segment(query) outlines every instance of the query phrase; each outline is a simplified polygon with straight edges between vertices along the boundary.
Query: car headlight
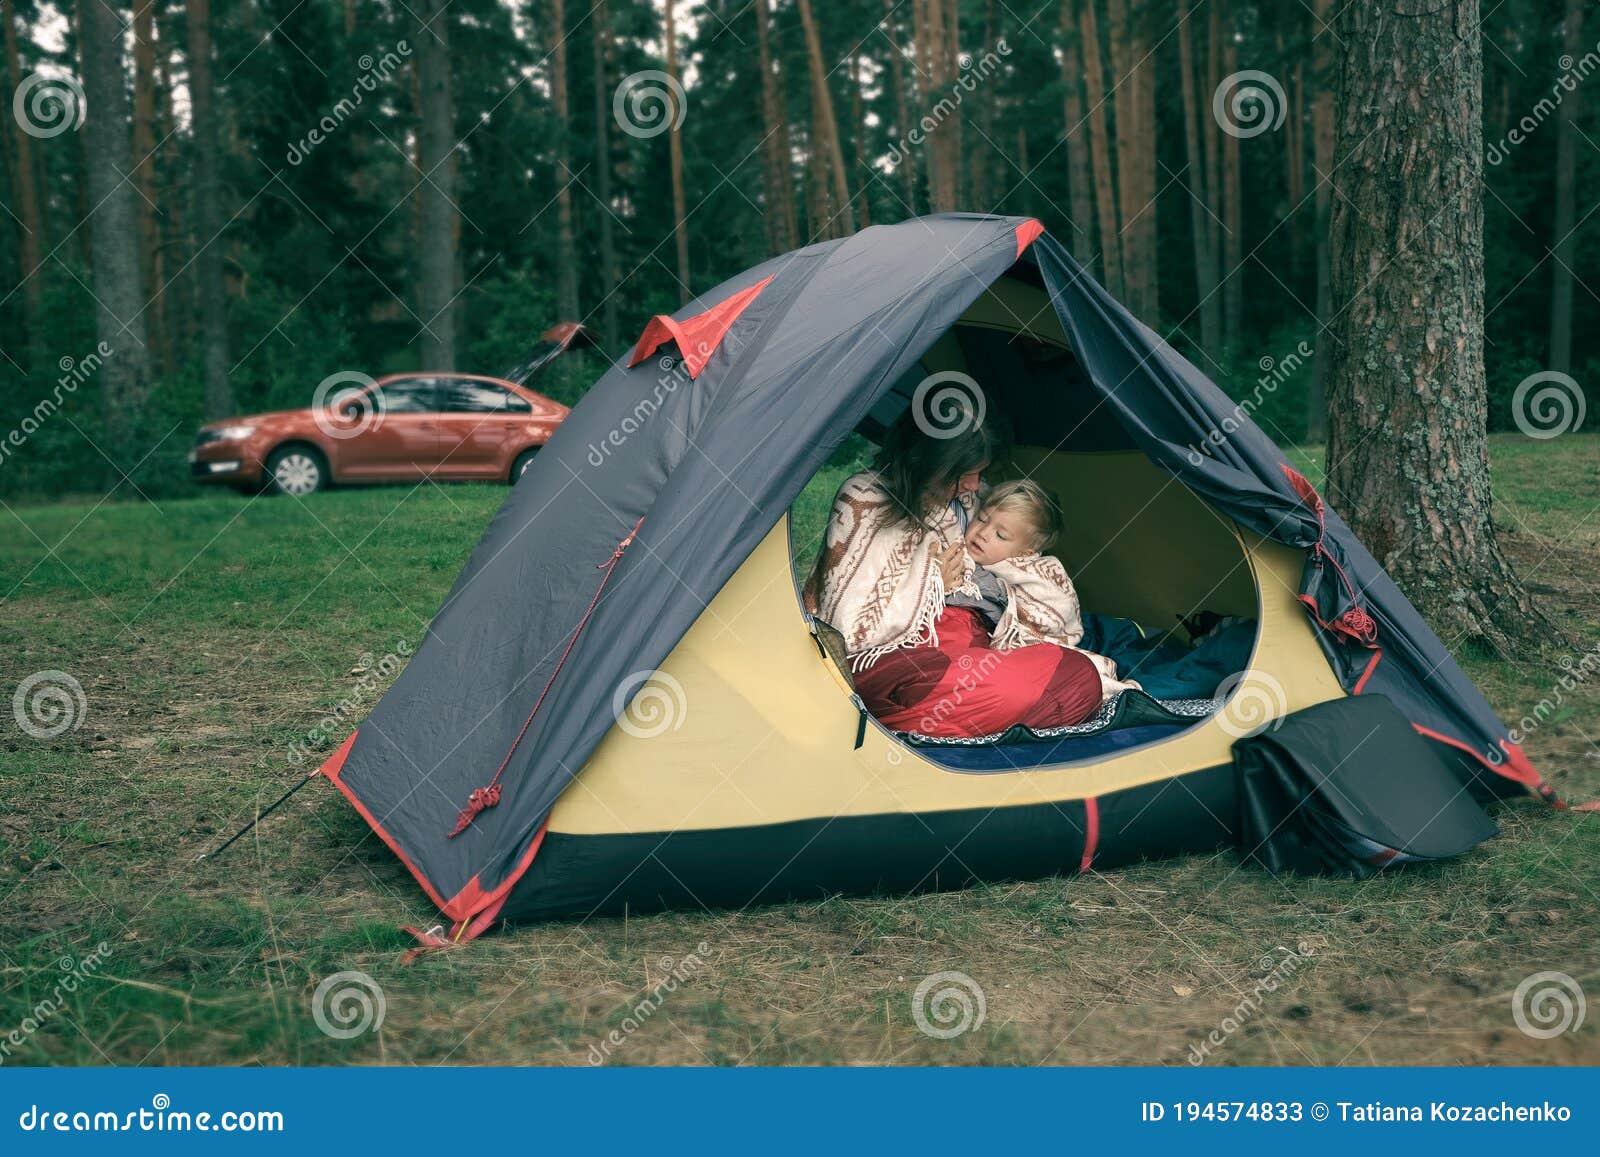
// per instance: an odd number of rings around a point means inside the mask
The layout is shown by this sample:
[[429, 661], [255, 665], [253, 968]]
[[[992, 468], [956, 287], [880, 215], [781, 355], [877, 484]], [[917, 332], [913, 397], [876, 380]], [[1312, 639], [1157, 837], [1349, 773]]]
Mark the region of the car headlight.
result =
[[230, 425], [221, 427], [216, 430], [219, 440], [243, 440], [255, 433], [256, 427], [249, 425], [243, 424], [241, 425]]

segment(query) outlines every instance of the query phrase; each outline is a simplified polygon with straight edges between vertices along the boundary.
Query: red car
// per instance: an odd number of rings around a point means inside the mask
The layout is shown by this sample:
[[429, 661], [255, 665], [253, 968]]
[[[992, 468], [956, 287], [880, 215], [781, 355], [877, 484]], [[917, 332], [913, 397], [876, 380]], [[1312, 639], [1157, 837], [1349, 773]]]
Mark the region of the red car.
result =
[[525, 384], [568, 349], [596, 343], [592, 331], [571, 322], [548, 329], [528, 358], [502, 378], [456, 373], [402, 373], [374, 380], [355, 372], [335, 373], [318, 386], [311, 407], [235, 418], [201, 427], [189, 456], [192, 477], [199, 482], [228, 484], [243, 489], [269, 488], [300, 497], [334, 483], [404, 482], [422, 479], [515, 481], [569, 411], [567, 407], [528, 388]]

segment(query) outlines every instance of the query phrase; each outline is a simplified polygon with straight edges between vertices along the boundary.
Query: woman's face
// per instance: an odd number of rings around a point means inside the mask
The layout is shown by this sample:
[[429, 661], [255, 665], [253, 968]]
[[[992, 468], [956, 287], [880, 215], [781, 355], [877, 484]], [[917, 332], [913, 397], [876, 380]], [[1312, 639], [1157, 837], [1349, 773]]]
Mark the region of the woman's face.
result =
[[942, 488], [937, 486], [930, 490], [930, 496], [942, 503], [948, 502], [960, 494], [975, 493], [980, 489], [982, 473], [988, 469], [989, 463], [983, 465], [958, 477], [955, 481], [945, 484]]

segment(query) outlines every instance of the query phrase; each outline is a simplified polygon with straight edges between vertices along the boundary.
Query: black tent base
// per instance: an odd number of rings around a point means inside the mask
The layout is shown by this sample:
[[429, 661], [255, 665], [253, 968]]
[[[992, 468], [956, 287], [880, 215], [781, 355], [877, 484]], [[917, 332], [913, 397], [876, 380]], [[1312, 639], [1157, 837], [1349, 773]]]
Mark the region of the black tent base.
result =
[[981, 810], [826, 818], [734, 829], [604, 835], [547, 833], [532, 866], [513, 889], [500, 915], [511, 922], [672, 910], [726, 911], [785, 901], [958, 889], [979, 884], [1042, 878], [1156, 858], [1213, 851], [1235, 842], [1236, 804], [1232, 766], [1221, 766], [1103, 796], [1097, 799]]

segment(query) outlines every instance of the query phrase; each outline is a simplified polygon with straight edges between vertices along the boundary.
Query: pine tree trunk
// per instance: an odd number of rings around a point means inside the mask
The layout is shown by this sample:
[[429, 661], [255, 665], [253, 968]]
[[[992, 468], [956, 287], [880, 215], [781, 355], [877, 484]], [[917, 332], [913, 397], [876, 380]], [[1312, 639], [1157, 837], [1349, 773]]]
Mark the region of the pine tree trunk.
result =
[[1331, 177], [1334, 153], [1334, 93], [1337, 77], [1331, 22], [1333, 0], [1315, 0], [1316, 27], [1321, 30], [1315, 41], [1314, 67], [1316, 90], [1312, 111], [1314, 166], [1314, 214], [1317, 335], [1315, 341], [1312, 382], [1307, 393], [1306, 441], [1320, 444], [1326, 437], [1326, 398], [1331, 362], [1332, 333], [1328, 329], [1332, 315], [1330, 276], [1329, 218], [1332, 194]]
[[666, 71], [673, 85], [672, 106], [670, 111], [669, 148], [670, 174], [674, 215], [674, 231], [680, 303], [687, 304], [692, 298], [683, 161], [681, 122], [682, 112], [675, 93], [680, 91], [678, 74], [675, 12], [677, 0], [667, 0], [665, 8], [664, 33], [666, 53]]
[[561, 321], [574, 321], [580, 318], [574, 211], [570, 151], [570, 122], [567, 44], [568, 30], [565, 18], [564, 0], [550, 0], [550, 18], [554, 43], [551, 49], [551, 95], [554, 118], [555, 168], [557, 187], [557, 229], [556, 274], [557, 308]]
[[1082, 0], [1062, 0], [1060, 17], [1063, 40], [1062, 62], [1063, 104], [1071, 218], [1071, 249], [1078, 263], [1087, 269], [1091, 264], [1094, 251], [1094, 198], [1083, 96], [1082, 55], [1077, 4]]
[[858, 52], [851, 57], [850, 76], [853, 136], [852, 159], [853, 171], [858, 175], [859, 183], [854, 203], [857, 224], [860, 229], [871, 226], [871, 213], [868, 195], [871, 182], [867, 172], [870, 161], [864, 154], [867, 147], [868, 131], [864, 109], [863, 92], [865, 81], [865, 61], [862, 53]]
[[[841, 146], [823, 57], [819, 31], [809, 0], [799, 0], [798, 5], [806, 40], [812, 101], [812, 147], [816, 175], [818, 207], [826, 206], [821, 224], [822, 236], [845, 236], [855, 232]], [[812, 236], [818, 236], [818, 223], [814, 217], [812, 227]]]
[[[42, 338], [43, 286], [37, 274], [40, 265], [44, 236], [37, 174], [32, 149], [32, 137], [24, 131], [21, 118], [9, 117], [14, 149], [15, 164], [11, 174], [14, 201], [20, 209], [19, 234], [20, 279], [22, 283], [24, 314], [31, 347], [37, 347]], [[0, 16], [4, 22], [4, 41], [9, 91], [16, 94], [22, 82], [17, 26], [12, 0], [0, 0]], [[38, 372], [38, 360], [30, 356], [30, 372]]]
[[[180, 157], [184, 154], [174, 107], [173, 59], [185, 56], [178, 47], [179, 28], [187, 27], [187, 12], [175, 6], [165, 9], [156, 4], [152, 10], [155, 17], [157, 37], [157, 80], [158, 114], [156, 131], [159, 141], [159, 170], [169, 174], [182, 172]], [[164, 291], [167, 301], [165, 315], [168, 333], [166, 340], [175, 360], [194, 347], [198, 312], [196, 277], [181, 277], [176, 270]], [[173, 192], [164, 203], [163, 246], [171, 247], [178, 239], [186, 239], [188, 223], [184, 197]], [[191, 108], [191, 133], [193, 125], [193, 113]]]
[[602, 338], [607, 356], [617, 356], [620, 333], [616, 299], [617, 264], [612, 205], [612, 163], [609, 124], [609, 98], [610, 18], [606, 0], [597, 0], [592, 13], [592, 42], [593, 104], [595, 136], [596, 193], [605, 209], [597, 215], [600, 238], [600, 290], [602, 297]]
[[1226, 335], [1222, 319], [1222, 225], [1223, 199], [1220, 128], [1212, 109], [1213, 96], [1222, 80], [1221, 64], [1223, 35], [1221, 0], [1209, 0], [1207, 21], [1205, 84], [1199, 94], [1202, 135], [1205, 158], [1205, 186], [1208, 206], [1207, 229], [1211, 268], [1216, 271], [1217, 285], [1216, 294], [1219, 341], [1209, 352], [1213, 359], [1222, 360], [1225, 356]]
[[[1568, 373], [1572, 366], [1572, 342], [1574, 266], [1577, 257], [1575, 200], [1576, 172], [1576, 118], [1579, 114], [1582, 88], [1581, 83], [1565, 94], [1557, 112], [1556, 141], [1555, 207], [1552, 228], [1553, 243], [1552, 296], [1549, 349], [1549, 367], [1554, 371]], [[1564, 56], [1576, 62], [1583, 54], [1583, 0], [1567, 0], [1563, 21]]]
[[[1241, 154], [1239, 136], [1224, 132], [1221, 144], [1223, 214], [1222, 283], [1224, 347], [1230, 367], [1242, 337], [1244, 291]], [[1235, 37], [1236, 27], [1234, 10], [1230, 4], [1224, 18], [1221, 66], [1226, 76], [1238, 72], [1238, 52]]]
[[[989, 161], [993, 150], [994, 128], [994, 111], [998, 97], [993, 85], [985, 84], [976, 96], [979, 101], [977, 120], [978, 129], [977, 140], [968, 142], [967, 151], [969, 209], [976, 211], [989, 211], [993, 208], [989, 203]], [[994, 51], [998, 20], [997, 8], [999, 0], [986, 0], [982, 43], [974, 58], [981, 59]]]
[[416, 7], [419, 20], [417, 57], [420, 104], [419, 144], [421, 181], [417, 191], [421, 199], [421, 234], [418, 240], [421, 316], [424, 324], [420, 343], [423, 369], [450, 372], [456, 368], [455, 311], [457, 284], [455, 201], [454, 116], [451, 71], [449, 0], [424, 0]]
[[1336, 321], [1329, 403], [1329, 496], [1363, 542], [1453, 648], [1467, 638], [1478, 638], [1503, 656], [1549, 627], [1500, 552], [1494, 528], [1486, 430], [1487, 402], [1483, 349], [1484, 321], [1481, 88], [1482, 54], [1477, 0], [1438, 0], [1400, 16], [1391, 0], [1356, 0], [1343, 8], [1338, 30], [1340, 65], [1335, 145], [1340, 187], [1331, 209], [1332, 297]]
[[[963, 170], [963, 119], [967, 114], [967, 105], [956, 107], [940, 130], [937, 144], [943, 151], [943, 167], [948, 185], [946, 196], [953, 212], [970, 207], [963, 202], [962, 174]], [[954, 98], [960, 73], [959, 60], [960, 33], [957, 0], [948, 0], [940, 21], [940, 43], [944, 72], [943, 92]]]
[[1208, 193], [1204, 178], [1205, 163], [1201, 140], [1200, 117], [1211, 118], [1209, 101], [1203, 101], [1197, 90], [1193, 38], [1188, 0], [1179, 0], [1178, 19], [1181, 100], [1184, 118], [1187, 178], [1198, 309], [1201, 329], [1201, 345], [1210, 357], [1219, 356], [1221, 348], [1221, 320], [1215, 257], [1210, 240], [1211, 222], [1208, 210]]
[[1122, 242], [1118, 228], [1118, 207], [1112, 170], [1111, 149], [1105, 110], [1107, 94], [1103, 74], [1096, 8], [1097, 0], [1079, 0], [1079, 39], [1086, 98], [1090, 107], [1088, 116], [1091, 160], [1094, 173], [1095, 203], [1099, 229], [1100, 251], [1104, 288], [1119, 300], [1124, 297]]
[[139, 261], [136, 193], [122, 176], [133, 170], [128, 118], [127, 76], [123, 58], [123, 17], [107, 0], [82, 0], [81, 13], [84, 89], [88, 109], [83, 128], [89, 198], [96, 209], [89, 218], [98, 339], [111, 350], [100, 373], [105, 431], [111, 454], [127, 455], [140, 445], [139, 431], [150, 388], [149, 355]]
[[[1131, 34], [1127, 14], [1127, 0], [1106, 0], [1107, 37], [1111, 66], [1111, 89], [1105, 96], [1105, 105], [1111, 112], [1114, 137], [1115, 176], [1121, 257], [1123, 303], [1137, 315], [1145, 315], [1145, 271], [1136, 220], [1139, 210], [1134, 154], [1138, 147], [1136, 137], [1138, 128], [1137, 89], [1130, 71]], [[1097, 0], [1085, 0], [1092, 6]]]
[[220, 191], [211, 36], [210, 0], [187, 0], [186, 11], [189, 58], [191, 115], [194, 152], [191, 187], [198, 248], [193, 261], [197, 291], [206, 417], [217, 420], [236, 412], [229, 374], [229, 338], [227, 328]]
[[1159, 319], [1159, 247], [1157, 233], [1157, 150], [1158, 138], [1155, 99], [1156, 62], [1151, 34], [1152, 8], [1145, 0], [1136, 0], [1131, 16], [1132, 42], [1130, 67], [1134, 73], [1130, 83], [1135, 100], [1134, 176], [1137, 207], [1130, 225], [1136, 239], [1143, 288], [1140, 318], [1155, 326]]
[[769, 0], [755, 0], [764, 128], [763, 147], [765, 186], [765, 220], [770, 253], [785, 253], [797, 247], [798, 237], [792, 186], [790, 135], [777, 62], [771, 52], [770, 33]]
[[152, 354], [164, 373], [170, 370], [170, 351], [167, 347], [163, 287], [163, 262], [157, 213], [158, 193], [155, 174], [156, 142], [154, 131], [155, 107], [155, 86], [154, 3], [136, 4], [133, 12], [134, 50], [133, 129], [134, 183], [139, 196], [136, 204], [144, 299], [147, 303]]
[[917, 171], [915, 155], [908, 137], [911, 125], [903, 60], [902, 38], [895, 32], [894, 17], [899, 5], [896, 0], [884, 0], [885, 14], [882, 28], [890, 47], [888, 52], [890, 81], [893, 91], [895, 123], [895, 140], [900, 152], [899, 169], [903, 185], [903, 215], [908, 217], [917, 215]]

